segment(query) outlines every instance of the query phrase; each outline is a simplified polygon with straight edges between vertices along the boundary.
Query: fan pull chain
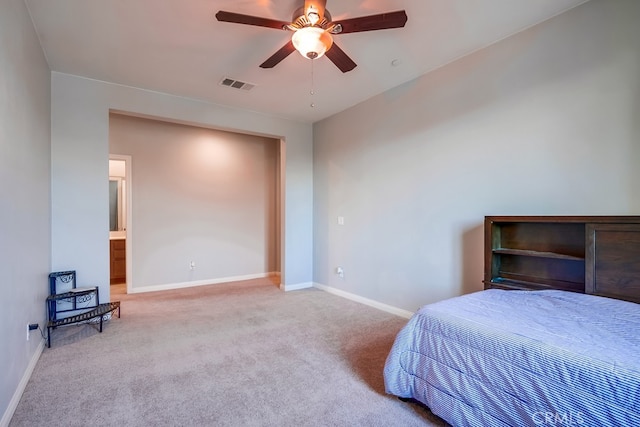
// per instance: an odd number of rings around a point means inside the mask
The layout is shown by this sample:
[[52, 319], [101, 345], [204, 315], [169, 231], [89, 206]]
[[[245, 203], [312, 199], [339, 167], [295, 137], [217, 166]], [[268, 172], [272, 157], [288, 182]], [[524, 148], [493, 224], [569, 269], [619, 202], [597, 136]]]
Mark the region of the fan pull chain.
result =
[[313, 98], [314, 94], [314, 63], [315, 61], [313, 59], [309, 62], [311, 62], [311, 80], [310, 99], [311, 97], [310, 107], [314, 109], [315, 105]]

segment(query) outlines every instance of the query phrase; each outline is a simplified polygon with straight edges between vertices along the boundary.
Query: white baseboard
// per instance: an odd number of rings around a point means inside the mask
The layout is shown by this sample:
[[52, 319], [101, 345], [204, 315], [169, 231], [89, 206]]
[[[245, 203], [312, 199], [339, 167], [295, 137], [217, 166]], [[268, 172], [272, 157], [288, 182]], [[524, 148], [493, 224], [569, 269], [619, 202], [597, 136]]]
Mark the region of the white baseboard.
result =
[[307, 282], [303, 283], [295, 284], [290, 285], [280, 284], [280, 289], [286, 292], [298, 290], [311, 288], [314, 286], [313, 282]]
[[45, 342], [43, 338], [39, 344], [31, 358], [29, 363], [11, 399], [7, 408], [0, 421], [0, 427], [8, 427], [11, 420], [23, 394], [28, 382], [39, 359], [44, 349]]
[[279, 276], [279, 272], [271, 272], [267, 273], [262, 273], [250, 275], [236, 276], [212, 279], [194, 281], [145, 286], [139, 287], [132, 287], [129, 291], [129, 293], [140, 293], [160, 291], [179, 289], [193, 287], [240, 281], [250, 280], [270, 277]]
[[338, 296], [360, 303], [364, 304], [383, 311], [408, 319], [412, 317], [414, 313], [406, 310], [395, 307], [351, 293], [342, 290], [318, 283], [313, 283], [313, 286], [319, 289]]

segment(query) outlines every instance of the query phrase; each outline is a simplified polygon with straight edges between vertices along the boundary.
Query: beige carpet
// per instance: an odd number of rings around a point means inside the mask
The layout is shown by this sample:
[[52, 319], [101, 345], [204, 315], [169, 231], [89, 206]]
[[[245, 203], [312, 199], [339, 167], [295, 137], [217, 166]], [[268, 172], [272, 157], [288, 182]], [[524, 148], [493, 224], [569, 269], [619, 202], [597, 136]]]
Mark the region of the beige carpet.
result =
[[283, 293], [269, 279], [207, 286], [182, 290], [118, 296], [122, 303], [122, 316], [106, 323], [102, 335], [91, 325], [70, 326], [54, 331], [51, 349], [44, 350], [9, 426], [376, 426], [443, 426], [443, 422], [422, 407], [402, 402], [384, 393], [382, 371], [385, 359], [395, 335], [407, 320], [315, 289]]

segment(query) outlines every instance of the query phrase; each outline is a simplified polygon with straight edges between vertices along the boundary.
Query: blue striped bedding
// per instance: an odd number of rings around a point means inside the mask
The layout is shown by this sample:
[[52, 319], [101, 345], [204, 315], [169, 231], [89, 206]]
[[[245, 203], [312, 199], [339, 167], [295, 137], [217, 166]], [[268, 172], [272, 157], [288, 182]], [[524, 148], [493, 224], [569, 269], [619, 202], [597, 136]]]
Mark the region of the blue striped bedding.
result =
[[640, 426], [640, 304], [589, 295], [560, 291], [510, 291], [491, 289], [431, 304], [421, 308], [398, 334], [385, 364], [384, 377], [387, 393], [406, 398], [413, 398], [425, 404], [436, 414], [454, 426]]

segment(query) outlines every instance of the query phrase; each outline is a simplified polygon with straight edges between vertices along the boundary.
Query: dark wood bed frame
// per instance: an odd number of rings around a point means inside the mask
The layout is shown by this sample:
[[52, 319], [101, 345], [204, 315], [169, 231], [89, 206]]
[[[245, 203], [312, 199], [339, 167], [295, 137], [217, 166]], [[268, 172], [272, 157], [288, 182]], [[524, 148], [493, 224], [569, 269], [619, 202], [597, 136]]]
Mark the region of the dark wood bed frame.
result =
[[526, 290], [557, 289], [602, 296], [640, 303], [640, 216], [486, 216], [485, 221], [485, 251], [484, 282], [485, 288], [516, 289]]

